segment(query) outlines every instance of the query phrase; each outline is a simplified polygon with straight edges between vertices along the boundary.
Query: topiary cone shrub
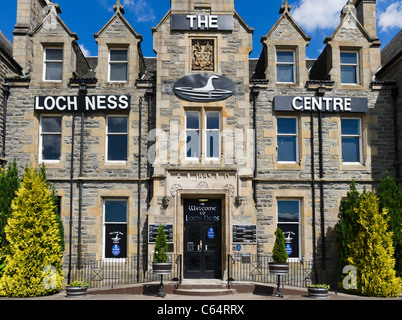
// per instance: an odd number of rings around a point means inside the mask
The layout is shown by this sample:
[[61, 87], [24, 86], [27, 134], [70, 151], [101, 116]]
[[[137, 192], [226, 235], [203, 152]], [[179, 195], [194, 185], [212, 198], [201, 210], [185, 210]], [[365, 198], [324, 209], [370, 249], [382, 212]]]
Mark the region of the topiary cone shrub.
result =
[[167, 263], [168, 261], [168, 254], [167, 256], [168, 246], [163, 225], [160, 225], [158, 230], [158, 234], [156, 240], [155, 250], [153, 258], [153, 262], [156, 263]]
[[272, 253], [272, 257], [273, 261], [269, 263], [269, 270], [271, 274], [276, 275], [283, 275], [287, 274], [289, 270], [289, 266], [287, 262], [288, 260], [288, 255], [286, 251], [284, 234], [280, 228], [277, 228], [275, 232], [275, 237], [276, 237]]
[[272, 254], [273, 261], [277, 263], [286, 263], [288, 259], [288, 255], [286, 251], [285, 242], [285, 238], [283, 233], [281, 229], [277, 228], [274, 234], [276, 238], [275, 241]]

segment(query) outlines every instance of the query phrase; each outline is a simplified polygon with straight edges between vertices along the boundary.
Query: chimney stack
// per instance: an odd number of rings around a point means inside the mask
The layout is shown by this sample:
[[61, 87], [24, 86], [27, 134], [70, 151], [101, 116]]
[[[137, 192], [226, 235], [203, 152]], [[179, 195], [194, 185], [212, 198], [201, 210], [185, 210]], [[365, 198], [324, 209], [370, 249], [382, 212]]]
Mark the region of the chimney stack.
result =
[[376, 0], [354, 0], [356, 9], [357, 11], [357, 17], [360, 22], [364, 27], [372, 38], [378, 38], [377, 36], [376, 13]]

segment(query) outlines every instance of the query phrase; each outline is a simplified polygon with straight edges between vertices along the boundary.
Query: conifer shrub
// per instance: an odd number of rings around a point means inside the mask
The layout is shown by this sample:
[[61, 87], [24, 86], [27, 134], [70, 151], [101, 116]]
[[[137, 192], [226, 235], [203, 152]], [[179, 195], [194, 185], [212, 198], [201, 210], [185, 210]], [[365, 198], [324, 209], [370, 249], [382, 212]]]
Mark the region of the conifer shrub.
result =
[[4, 248], [6, 248], [8, 243], [4, 229], [7, 223], [8, 218], [11, 216], [12, 209], [11, 208], [11, 204], [16, 195], [16, 192], [20, 186], [20, 181], [18, 175], [18, 171], [17, 167], [16, 160], [14, 160], [7, 169], [0, 169], [0, 276], [1, 274], [1, 270], [4, 269], [5, 264], [4, 259]]
[[58, 202], [57, 195], [57, 191], [56, 191], [54, 186], [51, 186], [48, 180], [47, 181], [46, 168], [44, 164], [40, 167], [40, 171], [42, 175], [42, 177], [45, 183], [47, 188], [51, 189], [51, 196], [54, 206], [54, 211], [56, 215], [56, 219], [59, 227], [59, 237], [61, 249], [63, 253], [65, 249], [64, 230], [64, 225], [62, 221], [60, 216], [60, 212], [58, 212], [58, 208], [57, 204]]
[[358, 217], [355, 209], [359, 207], [360, 201], [360, 194], [357, 189], [354, 181], [352, 181], [349, 188], [346, 198], [342, 199], [340, 205], [338, 216], [338, 221], [336, 228], [337, 233], [336, 235], [338, 247], [338, 265], [339, 283], [338, 287], [340, 291], [345, 291], [342, 284], [344, 276], [343, 272], [343, 268], [349, 264], [348, 259], [350, 255], [349, 245], [359, 230], [359, 226], [357, 222]]
[[153, 262], [156, 263], [167, 263], [168, 261], [168, 254], [167, 256], [168, 246], [167, 241], [163, 225], [160, 225], [158, 229], [158, 234], [156, 239], [155, 250], [153, 258]]
[[59, 230], [51, 194], [39, 170], [26, 168], [23, 180], [12, 203], [12, 213], [5, 228], [8, 243], [5, 258], [6, 264], [3, 275], [0, 281], [0, 296], [23, 297], [48, 295], [60, 291], [62, 279], [62, 253], [60, 245]]
[[272, 253], [272, 258], [274, 262], [279, 263], [286, 263], [288, 259], [288, 255], [286, 251], [285, 242], [285, 238], [283, 233], [281, 229], [277, 228], [274, 234], [275, 234], [275, 241]]
[[388, 223], [389, 219], [387, 209], [379, 210], [378, 199], [375, 194], [371, 192], [362, 194], [359, 207], [355, 209], [358, 219], [359, 230], [354, 239], [349, 246], [350, 251], [350, 255], [348, 259], [349, 264], [355, 266], [357, 271], [357, 293], [361, 295], [370, 296], [395, 297], [398, 296], [401, 290], [401, 280], [397, 277], [394, 269], [395, 265], [394, 253], [394, 249], [392, 245], [392, 233], [388, 231]]

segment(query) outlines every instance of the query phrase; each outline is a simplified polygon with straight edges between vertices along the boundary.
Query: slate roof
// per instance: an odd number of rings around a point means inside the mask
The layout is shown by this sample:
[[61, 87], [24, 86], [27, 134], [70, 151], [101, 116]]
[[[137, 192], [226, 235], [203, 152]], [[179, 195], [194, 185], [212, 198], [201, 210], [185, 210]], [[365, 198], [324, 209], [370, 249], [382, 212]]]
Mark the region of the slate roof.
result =
[[398, 55], [400, 55], [402, 51], [402, 29], [384, 48], [381, 52], [381, 60], [383, 67]]

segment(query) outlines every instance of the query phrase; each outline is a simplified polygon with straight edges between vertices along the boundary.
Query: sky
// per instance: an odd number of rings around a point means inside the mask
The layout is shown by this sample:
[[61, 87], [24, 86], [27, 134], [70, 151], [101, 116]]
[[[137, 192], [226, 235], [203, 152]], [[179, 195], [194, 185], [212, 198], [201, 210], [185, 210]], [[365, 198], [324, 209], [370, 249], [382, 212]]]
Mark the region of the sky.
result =
[[[291, 15], [312, 40], [307, 48], [307, 58], [316, 59], [324, 47], [324, 41], [326, 37], [331, 35], [340, 21], [340, 12], [348, 0], [289, 0], [289, 4], [292, 6]], [[113, 6], [117, 0], [53, 0], [60, 5], [62, 12], [60, 16], [72, 32], [77, 33], [79, 38], [78, 42], [86, 56], [98, 56], [97, 45], [94, 39], [93, 34], [98, 32], [107, 22], [113, 14]], [[157, 25], [170, 8], [170, 0], [120, 0], [125, 8], [125, 17], [135, 30], [143, 36], [142, 50], [145, 57], [155, 57], [151, 28]], [[280, 17], [279, 10], [283, 0], [235, 0], [235, 9], [248, 25], [254, 29], [252, 58], [258, 58], [262, 50], [261, 36], [266, 35]], [[402, 0], [377, 0], [377, 24], [378, 34], [383, 48], [402, 28]], [[0, 30], [12, 41], [12, 33], [16, 20], [16, 14], [17, 0], [2, 0], [0, 15]]]

